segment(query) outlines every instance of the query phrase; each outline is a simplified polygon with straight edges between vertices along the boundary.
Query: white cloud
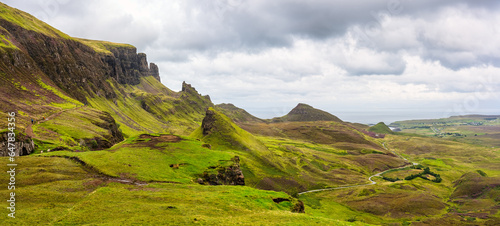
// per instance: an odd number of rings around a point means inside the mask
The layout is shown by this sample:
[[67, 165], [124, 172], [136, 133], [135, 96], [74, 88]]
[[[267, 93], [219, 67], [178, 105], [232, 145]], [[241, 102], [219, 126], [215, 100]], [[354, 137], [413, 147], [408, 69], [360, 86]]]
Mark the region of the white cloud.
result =
[[387, 0], [357, 2], [320, 0], [312, 1], [219, 0], [209, 1], [122, 1], [96, 1], [33, 0], [5, 2], [32, 13], [45, 12], [47, 22], [57, 28], [74, 36], [133, 44], [148, 55], [149, 61], [159, 64], [162, 81], [171, 89], [180, 90], [182, 80], [193, 84], [201, 93], [210, 95], [215, 102], [231, 102], [263, 117], [285, 113], [298, 102], [305, 102], [332, 112], [348, 109], [361, 111], [397, 107], [408, 109], [446, 111], [453, 105], [465, 106], [471, 99], [479, 103], [475, 108], [468, 106], [468, 112], [479, 112], [498, 103], [500, 86], [500, 13], [498, 1], [429, 1], [396, 1], [400, 7], [388, 8]]

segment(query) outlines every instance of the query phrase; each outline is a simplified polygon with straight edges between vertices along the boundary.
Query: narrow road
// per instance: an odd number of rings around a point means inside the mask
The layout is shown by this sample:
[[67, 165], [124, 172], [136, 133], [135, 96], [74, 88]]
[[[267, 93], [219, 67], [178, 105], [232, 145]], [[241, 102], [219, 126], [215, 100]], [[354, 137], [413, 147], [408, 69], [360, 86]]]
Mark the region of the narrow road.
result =
[[[308, 193], [318, 192], [325, 191], [343, 189], [357, 187], [373, 185], [378, 184], [373, 180], [371, 179], [374, 177], [379, 177], [383, 174], [391, 170], [394, 170], [406, 168], [409, 166], [407, 165], [406, 165], [402, 167], [389, 169], [382, 172], [380, 172], [369, 177], [368, 180], [372, 183], [357, 185], [349, 185], [336, 187], [332, 188], [318, 189], [306, 191], [297, 194], [300, 195]], [[400, 158], [406, 161], [409, 161], [405, 158], [397, 154], [393, 151], [390, 151]], [[383, 144], [384, 149], [389, 150], [385, 145], [385, 141]], [[418, 163], [414, 163], [413, 161], [412, 165], [418, 165]]]
[[297, 194], [299, 195], [316, 192], [333, 190], [349, 188], [365, 186], [378, 184], [373, 180], [371, 179], [374, 177], [379, 177], [384, 173], [391, 170], [394, 170], [406, 168], [409, 166], [407, 165], [402, 167], [389, 169], [385, 171], [381, 172], [380, 172], [369, 177], [368, 180], [372, 183], [357, 185], [352, 185], [342, 186], [338, 187], [321, 189], [311, 190], [299, 193]]

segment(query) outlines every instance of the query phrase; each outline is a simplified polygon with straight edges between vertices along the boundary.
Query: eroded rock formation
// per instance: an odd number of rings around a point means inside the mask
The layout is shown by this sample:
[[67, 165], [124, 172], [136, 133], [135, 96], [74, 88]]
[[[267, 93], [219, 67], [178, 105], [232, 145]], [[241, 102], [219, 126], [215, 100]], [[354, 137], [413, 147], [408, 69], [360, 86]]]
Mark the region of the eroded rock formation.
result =
[[[35, 146], [33, 141], [28, 137], [26, 137], [22, 135], [18, 136], [15, 140], [14, 145], [15, 151], [15, 156], [22, 156], [31, 154], [34, 150]], [[0, 137], [0, 156], [9, 156], [8, 143], [8, 133], [2, 133]]]
[[239, 157], [235, 156], [232, 160], [233, 164], [226, 166], [218, 166], [216, 172], [216, 173], [205, 172], [202, 177], [197, 180], [199, 184], [220, 185], [245, 185], [244, 176], [239, 164]]

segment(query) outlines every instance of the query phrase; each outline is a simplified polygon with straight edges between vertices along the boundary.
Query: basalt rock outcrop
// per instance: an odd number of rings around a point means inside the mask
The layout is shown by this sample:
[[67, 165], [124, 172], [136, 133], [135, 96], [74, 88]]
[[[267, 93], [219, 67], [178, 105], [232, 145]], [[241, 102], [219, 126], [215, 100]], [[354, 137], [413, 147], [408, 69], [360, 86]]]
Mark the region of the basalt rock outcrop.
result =
[[[28, 137], [22, 135], [22, 134], [18, 134], [14, 142], [15, 156], [22, 156], [31, 154], [34, 150], [35, 149], [35, 145], [33, 141]], [[9, 156], [8, 135], [8, 133], [2, 133], [0, 136], [0, 156]]]
[[101, 96], [110, 99], [116, 98], [116, 94], [109, 82], [116, 82], [122, 84], [136, 85], [140, 83], [140, 77], [152, 76], [159, 81], [160, 79], [158, 67], [154, 63], [148, 64], [146, 54], [137, 52], [136, 48], [130, 45], [80, 39], [70, 37], [29, 15], [25, 13], [1, 4], [0, 8], [5, 8], [7, 12], [12, 12], [14, 19], [30, 21], [23, 24], [15, 20], [9, 20], [0, 17], [0, 35], [6, 38], [2, 41], [12, 45], [8, 48], [3, 48], [4, 53], [0, 59], [0, 66], [7, 75], [12, 74], [23, 75], [36, 84], [36, 80], [46, 76], [57, 86], [72, 97], [84, 103], [88, 102], [86, 97]]
[[102, 112], [99, 118], [104, 121], [102, 123], [94, 122], [94, 124], [108, 131], [106, 135], [104, 135], [103, 139], [99, 138], [87, 139], [83, 141], [90, 149], [95, 150], [99, 150], [109, 148], [115, 144], [120, 142], [124, 140], [124, 138], [122, 134], [119, 130], [115, 120], [110, 114], [106, 112]]
[[108, 48], [112, 54], [108, 55], [101, 56], [101, 60], [103, 60], [108, 68], [105, 72], [105, 74], [116, 79], [120, 84], [136, 85], [140, 83], [140, 77], [149, 76], [153, 76], [160, 82], [159, 71], [158, 66], [152, 63], [148, 66], [147, 58], [145, 53], [137, 53], [136, 47], [128, 46], [124, 47], [122, 46], [118, 47], [110, 46], [105, 47]]
[[233, 163], [227, 166], [212, 167], [216, 169], [215, 172], [205, 172], [202, 177], [197, 180], [199, 184], [220, 185], [245, 185], [244, 176], [240, 167], [239, 162], [240, 160], [238, 156], [235, 156], [232, 160]]
[[206, 115], [202, 122], [202, 124], [201, 126], [203, 135], [209, 135], [212, 131], [217, 129], [216, 126], [217, 121], [215, 112], [213, 110], [209, 109], [206, 111]]

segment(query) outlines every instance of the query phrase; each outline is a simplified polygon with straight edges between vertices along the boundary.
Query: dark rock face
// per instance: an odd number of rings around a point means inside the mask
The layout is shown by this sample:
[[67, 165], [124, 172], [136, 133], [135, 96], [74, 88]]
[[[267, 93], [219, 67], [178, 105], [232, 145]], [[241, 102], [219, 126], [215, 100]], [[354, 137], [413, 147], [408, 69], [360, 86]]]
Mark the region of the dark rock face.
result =
[[106, 55], [103, 60], [109, 65], [107, 65], [112, 70], [108, 70], [108, 74], [116, 79], [119, 83], [123, 84], [136, 85], [140, 83], [140, 77], [152, 75], [159, 80], [159, 75], [158, 68], [154, 63], [154, 70], [149, 70], [148, 65], [147, 58], [145, 53], [136, 53], [136, 48], [124, 48], [112, 47], [110, 51], [113, 53], [113, 56]]
[[202, 184], [217, 185], [245, 185], [244, 176], [240, 168], [239, 161], [240, 161], [238, 156], [235, 156], [232, 160], [233, 164], [229, 166], [225, 167], [217, 167], [217, 173], [209, 173], [205, 172], [202, 177], [197, 179], [198, 183]]
[[300, 213], [305, 213], [305, 207], [303, 202], [299, 200], [298, 201], [293, 207], [292, 206], [291, 212]]
[[201, 127], [203, 131], [203, 135], [209, 135], [215, 128], [216, 120], [215, 116], [215, 112], [209, 109], [206, 111], [206, 115], [202, 122], [202, 126]]
[[4, 35], [9, 36], [9, 39], [20, 49], [12, 51], [9, 55], [8, 60], [5, 55], [1, 59], [5, 65], [20, 66], [26, 69], [25, 74], [31, 74], [36, 75], [41, 72], [45, 74], [60, 88], [74, 98], [86, 104], [86, 97], [95, 95], [104, 97], [110, 99], [116, 98], [116, 94], [110, 85], [106, 80], [113, 78], [117, 83], [135, 85], [140, 84], [140, 77], [152, 75], [159, 80], [159, 71], [157, 66], [151, 63], [148, 69], [148, 63], [146, 58], [146, 54], [142, 53], [137, 54], [136, 48], [129, 46], [107, 46], [111, 54], [97, 52], [90, 47], [77, 40], [48, 36], [44, 34], [25, 29], [8, 21], [0, 19], [0, 27], [5, 28]]
[[290, 201], [290, 199], [282, 198], [275, 198], [274, 197], [273, 202], [278, 203], [280, 203], [286, 201]]
[[184, 92], [188, 92], [186, 93], [193, 92], [198, 92], [190, 85], [192, 84], [189, 84], [184, 81], [183, 80], [182, 86], [182, 90], [180, 91]]
[[159, 73], [159, 69], [157, 65], [153, 63], [150, 63], [149, 71], [151, 76], [152, 76], [157, 79], [157, 80], [161, 82], [160, 76]]
[[86, 146], [92, 150], [99, 150], [106, 149], [111, 147], [115, 144], [120, 142], [124, 140], [124, 138], [122, 134], [119, 130], [115, 120], [110, 114], [106, 112], [102, 112], [102, 114], [98, 117], [105, 122], [100, 123], [96, 122], [92, 123], [108, 131], [104, 136], [104, 139], [100, 137], [89, 138], [80, 140], [80, 146]]
[[[35, 146], [33, 141], [29, 138], [20, 136], [22, 137], [16, 137], [16, 142], [14, 142], [15, 146], [15, 156], [22, 156], [31, 154], [34, 150]], [[3, 133], [0, 137], [0, 156], [9, 156], [8, 143], [8, 135], [7, 133]]]
[[124, 138], [122, 134], [119, 130], [115, 120], [114, 119], [109, 113], [105, 112], [104, 111], [104, 115], [100, 118], [106, 122], [103, 124], [97, 125], [102, 128], [107, 129], [109, 132], [107, 136], [105, 136], [106, 140], [108, 141], [109, 145], [104, 145], [98, 147], [101, 148], [109, 148], [115, 144], [120, 142], [124, 140]]

